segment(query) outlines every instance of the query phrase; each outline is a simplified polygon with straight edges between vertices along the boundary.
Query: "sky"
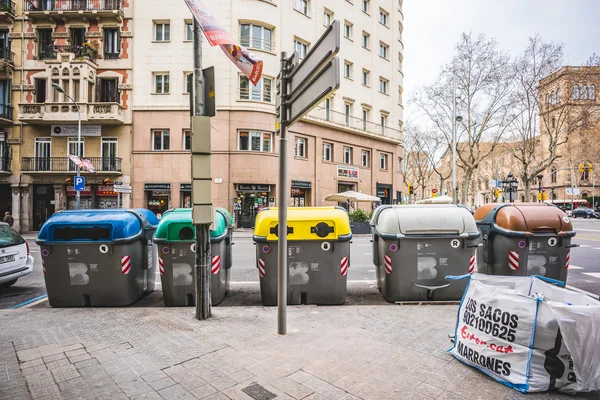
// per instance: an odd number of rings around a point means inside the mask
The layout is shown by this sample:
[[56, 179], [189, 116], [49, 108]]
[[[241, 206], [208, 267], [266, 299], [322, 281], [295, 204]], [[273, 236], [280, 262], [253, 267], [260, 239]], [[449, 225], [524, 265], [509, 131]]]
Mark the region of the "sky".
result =
[[515, 56], [523, 51], [529, 38], [537, 33], [545, 40], [564, 44], [565, 64], [572, 65], [583, 65], [593, 53], [600, 54], [600, 0], [408, 0], [404, 0], [403, 10], [404, 18], [404, 94], [405, 104], [415, 90], [420, 86], [433, 84], [442, 66], [451, 60], [456, 45], [462, 32], [483, 33], [496, 39], [500, 48]]

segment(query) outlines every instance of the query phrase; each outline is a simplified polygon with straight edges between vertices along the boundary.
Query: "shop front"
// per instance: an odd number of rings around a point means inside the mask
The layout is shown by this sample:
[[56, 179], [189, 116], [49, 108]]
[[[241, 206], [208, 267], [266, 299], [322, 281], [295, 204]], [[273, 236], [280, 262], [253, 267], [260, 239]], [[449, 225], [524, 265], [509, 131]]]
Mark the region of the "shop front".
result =
[[[93, 191], [91, 185], [85, 185], [84, 190], [80, 191], [80, 209], [90, 209], [94, 208], [93, 203], [92, 195]], [[67, 210], [73, 210], [77, 209], [76, 204], [76, 197], [77, 193], [74, 188], [72, 184], [66, 186], [67, 206]]]
[[12, 192], [10, 184], [0, 184], [0, 214], [3, 218], [5, 212], [8, 211], [12, 213]]
[[192, 207], [191, 198], [191, 184], [180, 184], [180, 191], [181, 207], [184, 208], [190, 208]]
[[115, 209], [119, 207], [118, 200], [118, 194], [114, 190], [114, 185], [98, 185], [95, 189], [95, 195], [94, 204], [96, 209]]
[[310, 194], [312, 187], [312, 182], [308, 181], [303, 181], [291, 180], [291, 186], [290, 207], [306, 207], [310, 206]]
[[237, 196], [234, 200], [234, 209], [238, 226], [242, 228], [253, 228], [256, 216], [256, 215], [261, 209], [270, 206], [270, 201], [271, 185], [267, 184], [236, 184]]
[[[349, 191], [357, 191], [357, 182], [345, 181], [345, 179], [359, 179], [359, 170], [358, 168], [343, 166], [337, 166], [338, 188], [338, 193]], [[350, 207], [348, 202], [338, 202], [338, 205], [345, 208], [348, 212]]]
[[156, 214], [159, 219], [170, 207], [171, 199], [171, 183], [144, 183], [144, 189], [146, 196], [146, 200], [147, 208]]
[[376, 186], [376, 196], [380, 198], [381, 198], [381, 204], [384, 205], [392, 204], [392, 193], [393, 193], [391, 185], [383, 184], [379, 184], [379, 182]]
[[49, 217], [53, 215], [55, 211], [55, 205], [54, 186], [49, 184], [33, 184], [33, 220], [32, 231], [39, 231], [41, 227]]

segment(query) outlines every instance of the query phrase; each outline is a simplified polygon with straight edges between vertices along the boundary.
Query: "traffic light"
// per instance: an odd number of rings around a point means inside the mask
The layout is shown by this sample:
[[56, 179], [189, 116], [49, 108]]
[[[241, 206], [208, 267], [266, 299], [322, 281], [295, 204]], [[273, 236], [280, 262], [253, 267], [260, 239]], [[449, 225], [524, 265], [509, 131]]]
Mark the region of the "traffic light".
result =
[[499, 193], [500, 193], [498, 189], [497, 188], [494, 192], [494, 196], [496, 200], [499, 198]]
[[583, 173], [584, 171], [585, 166], [584, 163], [580, 163], [579, 166], [579, 172]]

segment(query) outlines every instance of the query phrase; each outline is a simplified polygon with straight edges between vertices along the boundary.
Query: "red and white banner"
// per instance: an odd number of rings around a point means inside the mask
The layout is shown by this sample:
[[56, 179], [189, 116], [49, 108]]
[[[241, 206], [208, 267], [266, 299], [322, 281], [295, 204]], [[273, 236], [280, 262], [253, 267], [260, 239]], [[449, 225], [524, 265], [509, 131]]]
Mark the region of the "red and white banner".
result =
[[384, 260], [385, 272], [388, 274], [392, 274], [392, 266], [391, 257], [387, 255], [384, 256]]
[[74, 155], [68, 155], [68, 158], [76, 165], [81, 169], [86, 170], [90, 172], [96, 172], [96, 171], [92, 164], [90, 160], [83, 158], [79, 158], [78, 156]]
[[258, 265], [257, 265], [259, 272], [260, 277], [263, 278], [266, 276], [265, 263], [266, 262], [262, 259], [258, 259]]
[[121, 270], [123, 275], [129, 274], [129, 273], [131, 270], [131, 257], [132, 256], [129, 255], [121, 257]]
[[473, 274], [475, 271], [476, 264], [475, 260], [475, 256], [471, 256], [470, 259], [469, 270], [469, 274]]
[[508, 256], [509, 262], [509, 268], [514, 271], [517, 271], [519, 268], [519, 253], [515, 251], [509, 251], [509, 258]]
[[158, 257], [159, 270], [160, 274], [160, 275], [164, 275], [164, 263], [162, 258], [160, 257]]
[[205, 5], [199, 0], [184, 0], [201, 28], [208, 42], [212, 46], [220, 46], [224, 53], [249, 80], [255, 87], [262, 77], [263, 62], [245, 48], [237, 44], [230, 34], [221, 27]]
[[342, 256], [340, 265], [341, 271], [341, 276], [346, 276], [348, 271], [349, 264], [348, 257], [343, 257]]
[[221, 257], [217, 255], [212, 257], [211, 272], [213, 274], [218, 274], [220, 270], [221, 262]]
[[565, 269], [567, 270], [569, 269], [570, 259], [570, 252], [568, 252], [566, 258]]

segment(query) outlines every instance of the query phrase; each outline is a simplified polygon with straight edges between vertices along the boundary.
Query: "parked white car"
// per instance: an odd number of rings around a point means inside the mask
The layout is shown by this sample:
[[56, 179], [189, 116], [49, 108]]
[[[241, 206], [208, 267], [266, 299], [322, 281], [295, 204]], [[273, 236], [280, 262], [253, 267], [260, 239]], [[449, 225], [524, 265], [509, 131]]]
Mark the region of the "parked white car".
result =
[[0, 288], [4, 287], [8, 287], [16, 283], [18, 279], [32, 272], [34, 263], [34, 260], [30, 253], [29, 245], [21, 236], [6, 223], [0, 222]]

